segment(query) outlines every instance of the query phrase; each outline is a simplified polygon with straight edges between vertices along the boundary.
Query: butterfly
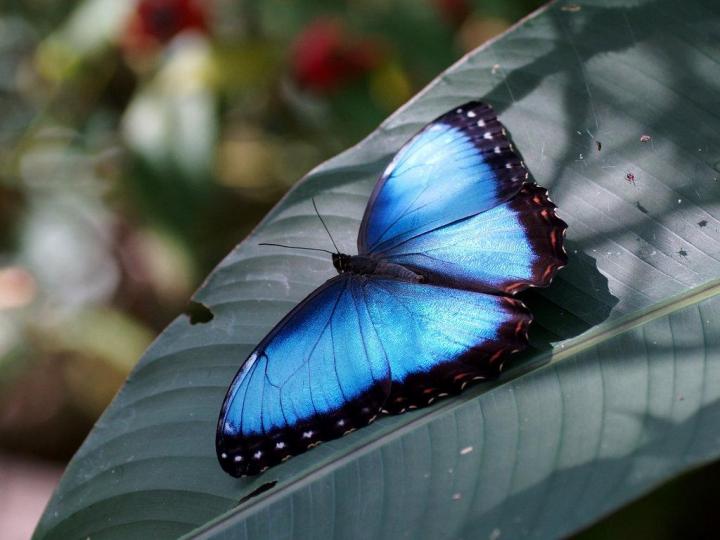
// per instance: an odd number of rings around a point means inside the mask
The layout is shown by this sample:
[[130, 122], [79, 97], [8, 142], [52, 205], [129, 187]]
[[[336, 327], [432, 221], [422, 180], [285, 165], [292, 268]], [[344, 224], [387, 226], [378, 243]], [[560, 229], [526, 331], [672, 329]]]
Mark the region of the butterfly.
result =
[[525, 288], [547, 286], [568, 260], [562, 243], [567, 225], [557, 215], [545, 189], [528, 182], [528, 172], [491, 107], [479, 102], [470, 102], [447, 112], [426, 126], [401, 148], [379, 179], [367, 205], [357, 239], [358, 255], [332, 253], [332, 262], [338, 273], [304, 299], [272, 329], [243, 363], [230, 386], [221, 409], [216, 438], [217, 455], [222, 468], [234, 477], [256, 474], [323, 441], [331, 440], [372, 422], [381, 413], [393, 414], [428, 405], [438, 398], [458, 393], [471, 381], [497, 377], [507, 356], [527, 346], [531, 313], [515, 294]]

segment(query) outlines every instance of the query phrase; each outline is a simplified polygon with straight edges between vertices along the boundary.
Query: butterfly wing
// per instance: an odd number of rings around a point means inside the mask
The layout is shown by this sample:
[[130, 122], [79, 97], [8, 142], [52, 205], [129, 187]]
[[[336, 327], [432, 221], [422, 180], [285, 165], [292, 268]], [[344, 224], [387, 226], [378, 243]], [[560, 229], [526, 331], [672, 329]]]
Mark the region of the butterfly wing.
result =
[[369, 201], [358, 237], [359, 253], [380, 262], [400, 264], [426, 277], [422, 284], [378, 275], [341, 274], [317, 289], [279, 323], [245, 361], [228, 391], [219, 420], [216, 445], [221, 466], [233, 476], [255, 474], [324, 440], [332, 439], [372, 421], [380, 411], [394, 413], [429, 404], [436, 397], [460, 391], [468, 381], [496, 376], [506, 355], [525, 347], [531, 315], [519, 300], [498, 293], [512, 293], [528, 285], [547, 285], [557, 269], [566, 262], [561, 240], [566, 226], [556, 215], [544, 189], [524, 184], [528, 174], [505, 136], [505, 131], [489, 107], [473, 101], [438, 118], [404, 146], [383, 174]]
[[479, 214], [418, 235], [374, 255], [381, 260], [402, 265], [424, 276], [428, 282], [470, 289], [514, 293], [529, 286], [548, 286], [558, 269], [568, 262], [563, 246], [564, 232], [568, 225], [555, 215], [555, 206], [548, 198], [546, 190], [536, 185], [526, 185], [513, 198]]
[[437, 397], [458, 392], [470, 381], [495, 377], [499, 372], [506, 355], [524, 347], [527, 341], [527, 329], [531, 319], [530, 313], [519, 300], [508, 297], [421, 283], [413, 283], [391, 278], [370, 277], [363, 278], [362, 285], [370, 318], [388, 359], [392, 381], [391, 393], [383, 408], [387, 412], [398, 413], [410, 408], [428, 405]]
[[255, 474], [322, 441], [338, 437], [355, 428], [369, 424], [379, 412], [390, 390], [389, 365], [375, 323], [370, 317], [363, 293], [355, 277], [346, 274], [331, 279], [305, 299], [278, 324], [248, 357], [230, 386], [220, 414], [216, 442], [218, 458], [224, 470], [234, 476]]
[[422, 233], [473, 215], [498, 205], [517, 193], [527, 178], [527, 172], [522, 162], [514, 152], [502, 126], [490, 106], [477, 102], [470, 102], [441, 116], [429, 124], [400, 149], [379, 180], [371, 196], [362, 221], [358, 239], [358, 250], [361, 255], [384, 251], [389, 247]]
[[219, 462], [226, 471], [235, 476], [255, 474], [322, 441], [339, 437], [353, 429], [368, 424], [381, 410], [392, 413], [428, 404], [436, 397], [460, 391], [469, 380], [493, 377], [498, 373], [505, 354], [520, 349], [525, 341], [530, 315], [520, 301], [506, 297], [374, 276], [342, 275], [329, 281], [306, 299], [275, 327], [246, 360], [229, 389], [219, 419], [216, 444]]

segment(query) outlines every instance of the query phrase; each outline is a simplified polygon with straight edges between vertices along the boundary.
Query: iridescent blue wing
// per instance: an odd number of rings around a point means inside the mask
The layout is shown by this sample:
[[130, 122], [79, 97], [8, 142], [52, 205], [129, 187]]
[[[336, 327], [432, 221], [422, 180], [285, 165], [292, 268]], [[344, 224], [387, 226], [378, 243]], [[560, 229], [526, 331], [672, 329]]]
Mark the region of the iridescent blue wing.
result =
[[324, 440], [332, 439], [372, 421], [383, 406], [390, 389], [389, 365], [376, 326], [376, 320], [371, 320], [362, 290], [356, 278], [346, 274], [332, 279], [316, 290], [287, 315], [261, 342], [244, 363], [230, 386], [221, 411], [217, 432], [216, 447], [219, 460], [224, 470], [235, 476], [257, 473]]
[[470, 102], [441, 116], [427, 126], [402, 147], [380, 178], [372, 194], [365, 212], [358, 237], [358, 251], [362, 255], [385, 251], [390, 247], [417, 235], [497, 206], [517, 193], [527, 178], [527, 171], [506, 137], [504, 129], [489, 106], [478, 102]]
[[561, 242], [566, 225], [557, 218], [545, 191], [535, 186], [524, 186], [527, 174], [490, 107], [472, 102], [438, 118], [403, 147], [380, 179], [366, 209], [358, 239], [359, 253], [375, 261], [400, 264], [423, 276], [422, 284], [378, 275], [345, 274], [330, 280], [303, 301], [271, 331], [244, 363], [228, 391], [219, 420], [216, 447], [223, 469], [236, 476], [255, 473], [324, 440], [332, 439], [373, 420], [380, 410], [393, 413], [430, 403], [436, 397], [460, 391], [468, 381], [496, 376], [506, 355], [526, 346], [530, 314], [520, 301], [504, 295], [530, 285], [546, 285], [566, 259]]
[[563, 246], [563, 237], [567, 226], [555, 213], [555, 205], [549, 200], [545, 188], [527, 184], [513, 198], [479, 214], [415, 236], [373, 255], [381, 260], [400, 264], [424, 276], [428, 282], [470, 289], [514, 293], [529, 286], [548, 286], [558, 269], [568, 262]]
[[390, 278], [371, 277], [363, 278], [363, 290], [369, 314], [389, 362], [392, 381], [391, 394], [382, 409], [387, 412], [398, 413], [410, 408], [428, 405], [437, 397], [459, 392], [469, 381], [494, 377], [498, 374], [507, 355], [525, 347], [527, 342], [527, 329], [531, 319], [529, 312], [519, 300], [508, 297], [421, 283], [412, 283]]
[[524, 346], [530, 315], [520, 301], [505, 297], [432, 285], [403, 282], [397, 279], [345, 274], [329, 281], [302, 302], [270, 332], [244, 363], [229, 389], [220, 415], [216, 443], [218, 457], [223, 468], [234, 476], [255, 474], [322, 441], [336, 438], [371, 421], [381, 410], [393, 413], [428, 404], [436, 397], [459, 391], [470, 380], [491, 377], [498, 373], [505, 355]]

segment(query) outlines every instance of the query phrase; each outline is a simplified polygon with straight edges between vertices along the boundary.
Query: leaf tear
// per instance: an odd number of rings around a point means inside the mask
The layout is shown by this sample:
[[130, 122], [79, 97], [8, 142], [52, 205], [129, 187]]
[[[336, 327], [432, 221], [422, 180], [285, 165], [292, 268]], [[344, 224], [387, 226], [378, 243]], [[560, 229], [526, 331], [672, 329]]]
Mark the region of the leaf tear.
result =
[[190, 301], [184, 313], [188, 316], [191, 325], [209, 323], [215, 316], [209, 308], [200, 302]]

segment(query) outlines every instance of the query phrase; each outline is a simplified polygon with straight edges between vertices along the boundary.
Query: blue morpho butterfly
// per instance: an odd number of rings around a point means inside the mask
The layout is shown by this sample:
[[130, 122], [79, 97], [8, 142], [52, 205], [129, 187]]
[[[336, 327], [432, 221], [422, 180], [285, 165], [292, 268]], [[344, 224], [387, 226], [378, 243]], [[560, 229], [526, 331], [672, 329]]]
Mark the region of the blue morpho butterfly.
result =
[[256, 474], [323, 441], [339, 437], [374, 420], [381, 412], [393, 414], [429, 404], [437, 398], [461, 391], [468, 382], [497, 376], [507, 355], [526, 347], [531, 313], [513, 294], [528, 287], [547, 286], [566, 261], [563, 241], [566, 224], [558, 217], [545, 189], [526, 182], [528, 174], [490, 106], [472, 101], [437, 118], [406, 143], [382, 174], [367, 204], [357, 240], [358, 256], [332, 253], [332, 261], [339, 274], [319, 287], [279, 322], [246, 359], [231, 384], [222, 407], [216, 437], [217, 456], [223, 469], [233, 476]]

